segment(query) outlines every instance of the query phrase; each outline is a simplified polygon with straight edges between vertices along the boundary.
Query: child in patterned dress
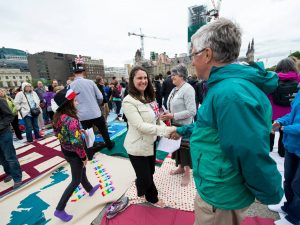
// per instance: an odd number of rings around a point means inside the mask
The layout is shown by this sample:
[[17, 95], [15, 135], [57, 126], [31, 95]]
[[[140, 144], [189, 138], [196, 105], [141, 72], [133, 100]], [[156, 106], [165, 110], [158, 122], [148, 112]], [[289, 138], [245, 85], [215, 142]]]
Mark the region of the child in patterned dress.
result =
[[55, 216], [66, 222], [70, 221], [74, 217], [65, 212], [65, 208], [68, 201], [72, 194], [79, 184], [82, 184], [83, 188], [89, 193], [89, 197], [93, 195], [99, 187], [100, 185], [98, 184], [93, 187], [88, 180], [86, 174], [86, 170], [87, 158], [82, 137], [81, 134], [84, 130], [81, 130], [79, 121], [77, 117], [76, 105], [77, 103], [75, 98], [76, 94], [73, 90], [69, 89], [69, 90], [64, 89], [56, 94], [54, 101], [58, 107], [54, 116], [53, 124], [55, 133], [59, 140], [61, 145], [61, 149], [63, 153], [65, 158], [70, 165], [71, 168], [72, 180], [64, 192], [58, 204], [54, 213]]

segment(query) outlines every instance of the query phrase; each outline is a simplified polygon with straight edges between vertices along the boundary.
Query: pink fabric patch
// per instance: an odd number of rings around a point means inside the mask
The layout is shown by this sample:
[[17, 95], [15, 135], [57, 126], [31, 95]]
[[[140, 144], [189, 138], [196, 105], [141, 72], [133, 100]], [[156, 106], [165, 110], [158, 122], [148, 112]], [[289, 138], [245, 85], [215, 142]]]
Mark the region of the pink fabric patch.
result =
[[[178, 209], [156, 208], [146, 206], [138, 205], [131, 205], [124, 211], [119, 213], [118, 215], [111, 219], [107, 219], [105, 215], [102, 220], [100, 225], [121, 225], [119, 224], [125, 225], [129, 224], [140, 225], [190, 225], [194, 225], [194, 212], [183, 211]], [[244, 221], [240, 225], [274, 225], [274, 220], [269, 218], [251, 217], [246, 217]]]

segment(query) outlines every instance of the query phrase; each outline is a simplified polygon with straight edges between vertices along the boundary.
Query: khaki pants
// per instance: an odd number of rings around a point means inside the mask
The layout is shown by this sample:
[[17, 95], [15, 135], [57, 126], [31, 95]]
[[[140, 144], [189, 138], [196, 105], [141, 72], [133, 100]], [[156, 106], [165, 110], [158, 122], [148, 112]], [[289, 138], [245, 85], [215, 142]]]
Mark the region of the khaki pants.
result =
[[236, 210], [224, 210], [216, 208], [202, 200], [200, 196], [197, 193], [195, 200], [194, 209], [195, 207], [195, 221], [194, 225], [239, 225], [245, 217], [245, 213], [248, 208], [248, 207], [242, 209]]

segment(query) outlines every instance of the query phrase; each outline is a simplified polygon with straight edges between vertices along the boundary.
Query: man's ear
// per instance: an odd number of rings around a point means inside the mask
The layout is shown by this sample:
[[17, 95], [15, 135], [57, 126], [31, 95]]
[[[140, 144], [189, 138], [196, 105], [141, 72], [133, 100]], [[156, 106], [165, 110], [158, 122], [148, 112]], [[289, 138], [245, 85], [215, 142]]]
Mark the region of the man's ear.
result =
[[213, 53], [211, 48], [207, 48], [204, 53], [205, 55], [205, 62], [206, 64], [210, 63], [213, 59]]

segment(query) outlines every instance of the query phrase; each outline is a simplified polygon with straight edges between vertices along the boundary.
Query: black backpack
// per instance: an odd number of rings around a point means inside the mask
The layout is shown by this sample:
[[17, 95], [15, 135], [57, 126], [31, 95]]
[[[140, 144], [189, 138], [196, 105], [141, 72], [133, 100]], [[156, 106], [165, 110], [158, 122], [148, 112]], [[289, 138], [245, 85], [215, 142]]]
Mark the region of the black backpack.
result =
[[278, 86], [277, 88], [272, 94], [274, 104], [282, 106], [290, 106], [291, 102], [290, 100], [293, 98], [293, 94], [298, 92], [298, 82], [295, 80], [288, 80], [282, 81], [284, 80], [279, 80]]

